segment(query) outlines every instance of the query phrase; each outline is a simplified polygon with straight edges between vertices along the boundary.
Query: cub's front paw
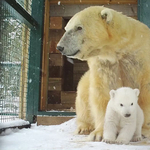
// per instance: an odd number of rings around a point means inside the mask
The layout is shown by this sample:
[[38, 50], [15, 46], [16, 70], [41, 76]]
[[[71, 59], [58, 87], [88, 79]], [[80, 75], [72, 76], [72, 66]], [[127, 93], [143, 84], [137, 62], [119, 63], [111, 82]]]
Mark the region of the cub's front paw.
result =
[[109, 144], [114, 144], [116, 142], [114, 140], [108, 139], [104, 139], [101, 141]]
[[135, 136], [134, 138], [133, 136], [132, 142], [137, 142], [142, 140], [142, 137], [140, 136]]
[[130, 141], [129, 141], [122, 139], [118, 139], [114, 142], [117, 144], [129, 144]]
[[93, 130], [95, 131], [91, 132], [88, 138], [90, 141], [101, 141], [102, 139], [103, 132], [101, 131]]

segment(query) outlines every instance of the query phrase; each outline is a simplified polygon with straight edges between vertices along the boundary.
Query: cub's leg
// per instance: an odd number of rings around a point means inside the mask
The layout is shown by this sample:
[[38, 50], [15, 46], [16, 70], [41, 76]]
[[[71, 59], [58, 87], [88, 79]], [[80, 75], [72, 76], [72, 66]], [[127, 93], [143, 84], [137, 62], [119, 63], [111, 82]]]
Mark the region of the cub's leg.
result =
[[75, 103], [76, 107], [77, 121], [77, 131], [75, 131], [79, 134], [88, 134], [92, 131], [94, 130], [94, 125], [92, 121], [94, 121], [91, 118], [90, 114], [89, 103], [89, 90], [88, 92], [89, 86], [89, 71], [84, 74], [79, 82], [77, 90], [76, 105]]
[[108, 93], [105, 97], [104, 93], [106, 92], [102, 92], [103, 94], [100, 93], [99, 90], [100, 92], [99, 88], [93, 88], [93, 90], [90, 86], [90, 100], [91, 114], [92, 114], [95, 125], [95, 130], [92, 132], [91, 133], [88, 138], [89, 138], [90, 141], [101, 141], [102, 139], [103, 132], [104, 120], [106, 108], [109, 98]]
[[142, 126], [137, 126], [136, 129], [135, 133], [132, 139], [132, 142], [137, 142], [142, 140], [142, 135], [141, 137], [142, 133], [141, 135]]
[[103, 142], [109, 143], [112, 144], [110, 143], [115, 143], [115, 142], [117, 135], [117, 130], [118, 132], [117, 127], [118, 126], [115, 126], [119, 124], [119, 120], [116, 113], [115, 113], [111, 107], [112, 103], [111, 104], [109, 100], [109, 104], [108, 102], [105, 118], [104, 125], [103, 138]]
[[128, 144], [131, 140], [134, 134], [136, 125], [134, 124], [126, 124], [120, 131], [116, 140], [116, 143], [119, 144]]
[[104, 122], [104, 127], [103, 138], [103, 142], [110, 143], [110, 144], [115, 143], [116, 138], [117, 134], [117, 129], [116, 125], [112, 122], [106, 122], [105, 124]]

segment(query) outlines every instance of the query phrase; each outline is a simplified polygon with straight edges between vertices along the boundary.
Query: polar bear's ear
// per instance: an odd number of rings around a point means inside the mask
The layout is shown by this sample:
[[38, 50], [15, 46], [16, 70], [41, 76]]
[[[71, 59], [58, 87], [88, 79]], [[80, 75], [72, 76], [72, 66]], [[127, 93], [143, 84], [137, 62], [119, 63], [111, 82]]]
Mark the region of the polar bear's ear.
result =
[[102, 19], [107, 20], [105, 21], [109, 24], [112, 20], [113, 18], [112, 11], [110, 9], [106, 8], [101, 11], [101, 15]]
[[137, 97], [138, 96], [139, 96], [140, 91], [138, 90], [140, 89], [134, 89], [134, 91]]
[[110, 94], [110, 98], [113, 99], [115, 97], [116, 91], [114, 90], [112, 90], [108, 93]]

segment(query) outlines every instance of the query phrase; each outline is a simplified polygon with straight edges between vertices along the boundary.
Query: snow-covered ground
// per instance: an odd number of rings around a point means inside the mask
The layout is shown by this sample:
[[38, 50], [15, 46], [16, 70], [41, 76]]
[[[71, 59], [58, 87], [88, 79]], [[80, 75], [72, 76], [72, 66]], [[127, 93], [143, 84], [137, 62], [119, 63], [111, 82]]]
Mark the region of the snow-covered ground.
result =
[[35, 124], [32, 125], [30, 129], [24, 129], [20, 130], [16, 129], [9, 129], [4, 132], [0, 135], [0, 150], [150, 150], [150, 140], [145, 139], [141, 142], [139, 143], [132, 143], [129, 145], [122, 145], [108, 144], [101, 142], [88, 142], [87, 140], [87, 136], [83, 135], [75, 135], [74, 132], [76, 130], [76, 126], [75, 119], [72, 119], [60, 125], [42, 126], [38, 126]]
[[0, 129], [11, 127], [20, 126], [27, 125], [30, 123], [27, 121], [25, 121], [21, 119], [19, 119], [15, 118], [17, 119], [6, 122], [0, 123]]

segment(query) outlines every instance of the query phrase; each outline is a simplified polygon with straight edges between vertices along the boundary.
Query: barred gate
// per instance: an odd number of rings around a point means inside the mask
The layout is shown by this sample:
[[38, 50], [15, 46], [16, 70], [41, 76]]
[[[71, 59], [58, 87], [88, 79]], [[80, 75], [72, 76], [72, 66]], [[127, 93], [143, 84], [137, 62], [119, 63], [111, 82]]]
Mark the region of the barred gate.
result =
[[13, 3], [18, 6], [22, 6], [19, 8], [24, 8], [24, 10], [30, 14], [31, 14], [31, 8], [32, 0], [2, 0], [0, 6], [1, 4], [0, 11], [0, 122], [5, 122], [16, 119], [17, 118], [25, 119], [26, 115], [26, 96], [27, 92], [28, 72], [28, 59], [29, 52], [28, 52], [30, 41], [30, 28], [26, 26], [20, 18], [22, 18], [17, 16], [18, 14], [15, 9], [10, 5]]

